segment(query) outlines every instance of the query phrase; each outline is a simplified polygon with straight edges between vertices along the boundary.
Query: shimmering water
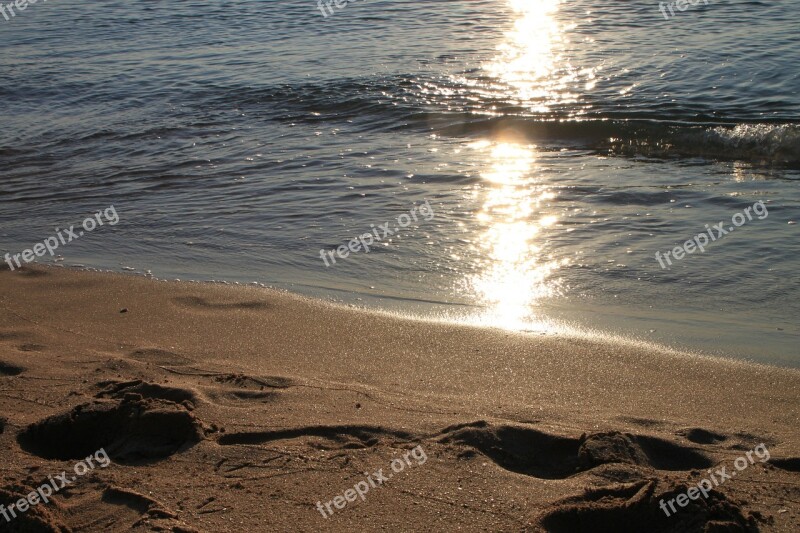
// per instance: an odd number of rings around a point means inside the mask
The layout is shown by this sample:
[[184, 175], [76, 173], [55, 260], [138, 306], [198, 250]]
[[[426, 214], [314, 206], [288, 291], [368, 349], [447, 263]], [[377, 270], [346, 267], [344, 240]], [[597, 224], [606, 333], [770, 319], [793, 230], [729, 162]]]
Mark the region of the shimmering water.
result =
[[[194, 2], [58, 1], [31, 5], [8, 22], [0, 17], [0, 249], [16, 254], [91, 213], [114, 203], [122, 221], [61, 248], [63, 263], [151, 273], [158, 277], [256, 282], [417, 315], [443, 317], [557, 335], [563, 323], [681, 347], [799, 366], [798, 238], [800, 158], [800, 0], [703, 2], [665, 21], [656, 2], [607, 2], [539, 0], [376, 0], [355, 2], [325, 18], [312, 0]], [[427, 199], [435, 212], [433, 220], [420, 219], [379, 245], [326, 267], [319, 255], [404, 214]], [[675, 246], [762, 200], [769, 216], [751, 220], [709, 247], [662, 269], [654, 256]]]

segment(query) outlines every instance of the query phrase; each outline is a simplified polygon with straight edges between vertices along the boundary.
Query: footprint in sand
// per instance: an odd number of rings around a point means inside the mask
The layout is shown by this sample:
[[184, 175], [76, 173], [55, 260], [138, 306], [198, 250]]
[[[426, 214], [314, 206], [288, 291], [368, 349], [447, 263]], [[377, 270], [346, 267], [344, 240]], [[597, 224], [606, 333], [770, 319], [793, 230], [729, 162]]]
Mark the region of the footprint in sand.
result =
[[273, 307], [270, 303], [260, 301], [230, 302], [215, 303], [201, 297], [191, 296], [173, 298], [173, 301], [180, 306], [194, 309], [203, 310], [258, 310], [269, 309]]
[[451, 427], [441, 432], [440, 442], [465, 445], [479, 451], [507, 470], [544, 479], [563, 479], [598, 466], [615, 463], [653, 468], [657, 470], [687, 470], [710, 467], [714, 462], [702, 453], [659, 438], [616, 432], [597, 433], [579, 438], [573, 438], [549, 434], [530, 427], [504, 425], [494, 426], [482, 421]]
[[32, 336], [30, 333], [22, 331], [0, 331], [0, 342], [5, 341], [21, 340], [28, 339]]
[[[86, 531], [86, 517], [91, 516], [94, 524], [103, 524], [101, 529], [94, 528], [91, 530], [116, 531], [130, 531], [136, 529], [145, 517], [152, 530], [171, 531], [195, 531], [179, 520], [177, 514], [166, 509], [162, 504], [151, 498], [135, 491], [97, 481], [85, 480], [78, 486], [69, 486], [53, 496], [47, 504], [31, 506], [25, 513], [19, 513], [12, 523], [13, 527], [2, 531], [31, 532], [53, 532]], [[0, 489], [0, 501], [13, 502], [25, 498], [37, 488], [49, 482], [46, 477], [33, 481], [12, 483]], [[160, 521], [157, 525], [154, 520]]]
[[33, 343], [28, 343], [17, 346], [18, 351], [31, 352], [39, 352], [44, 351], [46, 347], [42, 345]]
[[[14, 273], [21, 276], [32, 277], [41, 277], [51, 275], [47, 271], [39, 269], [32, 269], [24, 266], [20, 268], [15, 268]], [[0, 270], [11, 271], [7, 264], [4, 263], [4, 267], [0, 267]]]
[[691, 428], [680, 432], [678, 434], [685, 437], [688, 440], [694, 443], [706, 445], [715, 444], [727, 440], [726, 436], [712, 431], [700, 428]]
[[768, 463], [780, 469], [792, 472], [800, 472], [800, 457], [794, 457], [790, 458], [774, 458], [769, 460]]
[[175, 387], [169, 387], [147, 382], [141, 380], [123, 381], [112, 381], [101, 382], [96, 385], [102, 389], [94, 396], [98, 398], [104, 398], [123, 399], [129, 395], [137, 396], [142, 398], [162, 400], [180, 404], [186, 402], [196, 404], [198, 401], [197, 395], [191, 390]]
[[238, 388], [264, 390], [265, 388], [284, 389], [294, 386], [295, 382], [291, 379], [277, 376], [266, 376], [254, 377], [242, 374], [223, 374], [214, 376], [213, 381], [216, 383], [236, 385]]
[[144, 398], [139, 394], [128, 392], [122, 400], [110, 401], [101, 401], [80, 405], [68, 412], [50, 417], [30, 425], [19, 434], [17, 441], [25, 451], [47, 459], [70, 460], [81, 459], [101, 448], [105, 449], [111, 458], [118, 460], [150, 459], [167, 457], [204, 439], [205, 435], [202, 425], [187, 408], [174, 402], [161, 399]]
[[211, 403], [235, 407], [247, 407], [255, 403], [266, 403], [276, 401], [282, 393], [278, 391], [295, 385], [293, 381], [287, 378], [272, 376], [254, 377], [242, 374], [222, 374], [213, 377], [213, 386], [203, 387], [203, 395]]
[[23, 367], [2, 361], [0, 361], [0, 376], [15, 376], [21, 374], [25, 370]]
[[229, 389], [209, 387], [203, 387], [203, 397], [210, 403], [224, 406], [249, 408], [255, 403], [267, 403], [276, 401], [280, 393], [273, 391], [256, 391], [244, 389]]
[[185, 366], [191, 364], [192, 360], [183, 356], [164, 350], [156, 348], [144, 348], [137, 349], [129, 353], [129, 357], [135, 360], [156, 365], [169, 366]]

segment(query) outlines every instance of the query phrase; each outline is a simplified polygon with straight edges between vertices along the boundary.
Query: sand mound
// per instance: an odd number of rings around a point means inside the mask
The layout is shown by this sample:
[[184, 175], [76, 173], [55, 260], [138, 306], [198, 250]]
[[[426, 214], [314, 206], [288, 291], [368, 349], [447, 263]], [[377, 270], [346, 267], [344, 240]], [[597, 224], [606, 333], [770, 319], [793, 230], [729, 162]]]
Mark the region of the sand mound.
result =
[[615, 463], [625, 463], [652, 467], [659, 470], [687, 470], [711, 467], [713, 463], [709, 458], [700, 453], [665, 440], [646, 436], [637, 436], [626, 433], [614, 432], [592, 434], [584, 439], [578, 452], [579, 461], [582, 469], [587, 469], [604, 464]]
[[638, 533], [645, 531], [652, 533], [689, 533], [758, 532], [754, 517], [745, 518], [740, 507], [732, 503], [719, 493], [711, 491], [707, 499], [690, 500], [687, 506], [668, 516], [659, 508], [660, 500], [667, 501], [687, 491], [688, 487], [684, 485], [674, 486], [660, 492], [657, 485], [663, 482], [648, 480], [630, 484], [586, 490], [582, 495], [568, 498], [555, 504], [555, 509], [544, 514], [538, 522], [549, 533]]

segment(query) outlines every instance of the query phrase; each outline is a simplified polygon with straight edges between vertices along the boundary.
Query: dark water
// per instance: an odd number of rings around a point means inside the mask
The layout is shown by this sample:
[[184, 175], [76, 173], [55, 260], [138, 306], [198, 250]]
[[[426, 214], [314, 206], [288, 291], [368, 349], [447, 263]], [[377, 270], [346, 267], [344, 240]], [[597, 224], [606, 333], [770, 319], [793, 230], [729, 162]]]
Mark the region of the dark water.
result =
[[[375, 0], [355, 2], [325, 18], [312, 0], [196, 2], [58, 1], [32, 5], [9, 21], [0, 18], [0, 250], [16, 254], [113, 203], [121, 219], [59, 249], [61, 264], [151, 272], [155, 277], [261, 283], [406, 313], [559, 335], [564, 325], [780, 364], [799, 365], [798, 237], [800, 158], [800, 0], [699, 3], [665, 21], [656, 2]], [[733, 217], [759, 201], [768, 212], [663, 270], [654, 257]], [[398, 231], [378, 244], [327, 267], [319, 255], [387, 222]], [[397, 219], [427, 200], [436, 216], [398, 228]]]

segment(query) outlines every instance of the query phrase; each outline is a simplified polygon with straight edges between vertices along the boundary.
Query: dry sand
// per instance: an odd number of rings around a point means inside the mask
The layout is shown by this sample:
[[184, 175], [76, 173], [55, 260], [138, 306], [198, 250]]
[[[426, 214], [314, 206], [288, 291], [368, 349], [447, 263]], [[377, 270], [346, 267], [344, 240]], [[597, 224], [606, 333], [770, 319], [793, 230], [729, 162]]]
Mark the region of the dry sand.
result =
[[[16, 272], [0, 271], [0, 406], [0, 447], [3, 451], [0, 502], [7, 506], [102, 447], [114, 461], [106, 468], [96, 468], [61, 490], [48, 504], [40, 504], [8, 523], [0, 515], [0, 531], [538, 531], [569, 532], [800, 531], [800, 372], [606, 342], [412, 321], [340, 307], [258, 288], [153, 281], [139, 277], [35, 267]], [[763, 442], [771, 461], [758, 460], [668, 518], [659, 508], [659, 500], [673, 498], [721, 467], [734, 472], [734, 461]], [[317, 509], [381, 469], [390, 479], [337, 510], [327, 518]]]

